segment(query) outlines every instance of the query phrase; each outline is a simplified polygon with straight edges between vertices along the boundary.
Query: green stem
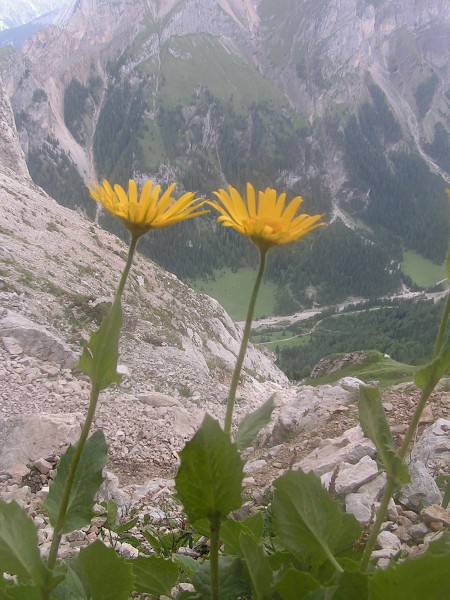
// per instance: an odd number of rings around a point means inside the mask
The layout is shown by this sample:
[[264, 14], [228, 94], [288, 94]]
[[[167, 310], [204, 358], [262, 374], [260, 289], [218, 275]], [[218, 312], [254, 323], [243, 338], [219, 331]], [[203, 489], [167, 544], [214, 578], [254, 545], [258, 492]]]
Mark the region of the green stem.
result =
[[211, 591], [211, 600], [219, 600], [219, 543], [220, 521], [218, 515], [214, 515], [210, 520], [210, 569]]
[[447, 297], [446, 305], [445, 306], [436, 343], [434, 354], [435, 359], [441, 352], [444, 339], [446, 331], [448, 320], [450, 312], [450, 293]]
[[[100, 388], [95, 382], [91, 380], [91, 389], [89, 406], [79, 439], [76, 445], [74, 454], [65, 485], [62, 499], [47, 561], [47, 565], [50, 571], [52, 571], [56, 563], [58, 551], [62, 535], [65, 519], [78, 466], [93, 420], [100, 392]], [[126, 265], [123, 271], [115, 297], [113, 305], [120, 301], [132, 263], [137, 242], [139, 236], [132, 236], [130, 243]]]
[[363, 554], [361, 559], [360, 568], [362, 572], [366, 571], [380, 531], [385, 517], [390, 500], [395, 488], [395, 480], [388, 478], [376, 517], [375, 521], [372, 527], [371, 532], [364, 548]]
[[[371, 555], [375, 547], [376, 541], [385, 517], [389, 503], [396, 486], [394, 478], [388, 477], [376, 518], [369, 537], [366, 543], [361, 561], [360, 567], [363, 572], [367, 570]], [[436, 384], [429, 384], [422, 392], [414, 413], [398, 453], [399, 458], [404, 460], [419, 424], [421, 416], [428, 400]], [[437, 358], [441, 351], [443, 344], [448, 321], [450, 313], [450, 293], [447, 299], [438, 334], [433, 359]]]
[[66, 482], [57, 521], [54, 530], [52, 542], [49, 553], [47, 564], [51, 571], [54, 567], [56, 562], [58, 549], [61, 539], [66, 514], [70, 499], [72, 488], [80, 458], [86, 441], [88, 436], [95, 412], [100, 390], [96, 387], [92, 387], [90, 395], [90, 401], [88, 410], [85, 421], [83, 425], [79, 440], [78, 440]]
[[266, 261], [267, 250], [259, 249], [260, 260], [258, 273], [255, 282], [249, 305], [242, 339], [240, 349], [233, 374], [228, 397], [224, 429], [225, 433], [230, 433], [237, 388], [250, 336], [253, 316], [258, 293], [263, 277]]

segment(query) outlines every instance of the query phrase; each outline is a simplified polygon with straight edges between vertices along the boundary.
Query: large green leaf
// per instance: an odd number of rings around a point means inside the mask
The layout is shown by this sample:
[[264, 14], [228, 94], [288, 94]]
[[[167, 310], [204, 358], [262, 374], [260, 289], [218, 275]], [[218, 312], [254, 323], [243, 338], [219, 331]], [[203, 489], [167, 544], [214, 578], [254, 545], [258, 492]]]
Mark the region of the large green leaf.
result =
[[269, 423], [274, 407], [274, 395], [272, 395], [263, 405], [253, 412], [246, 415], [239, 426], [235, 441], [240, 451], [250, 447], [259, 431]]
[[[88, 439], [83, 449], [75, 476], [63, 525], [62, 533], [67, 533], [89, 524], [94, 515], [93, 510], [95, 496], [103, 480], [102, 471], [107, 462], [107, 446], [103, 432], [99, 429]], [[64, 491], [64, 487], [68, 476], [74, 453], [76, 447], [70, 446], [62, 457], [57, 470], [57, 474], [50, 486], [49, 494], [44, 502], [44, 506], [48, 512], [52, 527], [56, 525]]]
[[120, 331], [122, 326], [122, 308], [120, 298], [116, 298], [109, 313], [103, 320], [98, 330], [92, 333], [89, 342], [85, 345], [77, 367], [91, 379], [92, 385], [100, 390], [107, 388], [112, 383], [120, 383], [121, 377], [117, 372], [117, 366], [119, 354], [118, 348], [119, 344]]
[[151, 556], [149, 557], [139, 557], [127, 562], [131, 565], [133, 574], [135, 579], [134, 590], [138, 592], [157, 595], [170, 595], [172, 589], [176, 584], [178, 580], [178, 569], [177, 565], [170, 561], [161, 557]]
[[365, 435], [373, 441], [382, 460], [387, 473], [397, 484], [401, 484], [408, 483], [410, 479], [407, 466], [397, 454], [394, 447], [391, 431], [382, 405], [380, 391], [376, 388], [365, 386], [360, 386], [359, 401], [359, 413], [361, 425]]
[[33, 583], [39, 588], [44, 588], [50, 577], [50, 573], [40, 556], [36, 529], [34, 523], [22, 508], [20, 508], [16, 502], [6, 503], [0, 500], [0, 573], [6, 572], [17, 576], [19, 582], [26, 584]]
[[[318, 476], [312, 472], [306, 474], [300, 470], [289, 472], [278, 479], [274, 483], [273, 513], [276, 532], [285, 547], [296, 555], [303, 563], [307, 561], [313, 566], [318, 566], [322, 564], [328, 559], [336, 566], [336, 562], [333, 553], [344, 538], [349, 538], [342, 532], [349, 524], [336, 502], [332, 500], [328, 493], [323, 487]], [[358, 533], [351, 520], [351, 529], [354, 535]]]
[[84, 585], [88, 588], [90, 593], [89, 600], [128, 600], [134, 587], [133, 582], [132, 568], [125, 559], [117, 555], [113, 548], [108, 548], [98, 540], [92, 544], [82, 549], [79, 555], [79, 559], [82, 570], [82, 578]]
[[[246, 594], [250, 594], [251, 590], [250, 583], [245, 574], [242, 560], [238, 557], [219, 556], [219, 578], [220, 600], [235, 600], [241, 596], [247, 597]], [[212, 596], [211, 589], [211, 585], [210, 566], [209, 561], [205, 561], [195, 573], [192, 580], [195, 589], [199, 594], [203, 600], [211, 600]]]
[[243, 462], [239, 455], [236, 445], [232, 443], [230, 437], [221, 428], [218, 422], [207, 414], [200, 428], [194, 436], [180, 453], [181, 463], [176, 479], [176, 489], [188, 517], [192, 523], [202, 518], [223, 520], [233, 510], [237, 509], [241, 504], [241, 499], [243, 472]]
[[447, 373], [450, 368], [450, 344], [447, 344], [443, 349], [439, 356], [430, 363], [416, 373], [414, 380], [417, 386], [424, 391], [431, 392], [442, 377]]
[[250, 575], [254, 591], [254, 596], [256, 600], [264, 600], [272, 598], [273, 576], [269, 561], [265, 555], [263, 549], [252, 534], [243, 532], [240, 536], [240, 542], [242, 553]]
[[0, 600], [42, 600], [42, 594], [40, 590], [35, 586], [23, 584], [25, 585], [21, 585], [7, 586], [4, 588], [0, 588]]
[[226, 519], [223, 523], [220, 530], [220, 538], [224, 544], [223, 553], [233, 555], [241, 555], [240, 537], [241, 533], [252, 533], [257, 540], [263, 535], [264, 523], [263, 518], [260, 512], [258, 512], [242, 521], [237, 521], [232, 518]]
[[52, 596], [52, 600], [90, 600], [90, 594], [88, 585], [84, 578], [82, 565], [78, 556], [77, 556], [67, 561], [67, 569], [65, 577], [63, 581], [54, 591]]
[[351, 572], [345, 571], [340, 578], [336, 588], [332, 596], [333, 600], [368, 600], [368, 586], [369, 578], [367, 574], [364, 574], [359, 571]]
[[369, 583], [369, 600], [446, 600], [450, 598], [450, 553], [442, 554], [435, 554], [428, 552], [417, 559], [409, 559], [400, 564], [396, 563], [386, 569], [376, 571]]
[[282, 600], [301, 600], [310, 592], [320, 588], [320, 583], [308, 573], [299, 571], [291, 566], [284, 572], [282, 576], [275, 585], [274, 589], [281, 596]]

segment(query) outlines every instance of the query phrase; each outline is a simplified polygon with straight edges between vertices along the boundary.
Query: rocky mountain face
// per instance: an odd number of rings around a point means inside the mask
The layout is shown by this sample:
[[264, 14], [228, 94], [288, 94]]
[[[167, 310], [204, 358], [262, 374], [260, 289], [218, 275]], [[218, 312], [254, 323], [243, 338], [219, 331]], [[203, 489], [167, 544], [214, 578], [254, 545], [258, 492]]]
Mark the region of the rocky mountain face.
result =
[[34, 19], [47, 13], [61, 8], [66, 4], [66, 0], [5, 0], [1, 2], [0, 15], [0, 31], [6, 29], [13, 28], [28, 23]]
[[[32, 178], [62, 204], [89, 210], [83, 182], [105, 177], [118, 181], [151, 177], [163, 183], [176, 179], [184, 189], [197, 189], [206, 194], [228, 182], [241, 188], [249, 179], [260, 186], [278, 186], [305, 197], [308, 212], [325, 212], [333, 224], [313, 240], [314, 264], [325, 265], [327, 247], [338, 260], [329, 271], [320, 266], [316, 278], [302, 257], [294, 256], [295, 270], [282, 263], [269, 275], [297, 305], [324, 304], [351, 296], [371, 297], [401, 289], [400, 266], [404, 247], [438, 263], [444, 260], [449, 235], [448, 206], [443, 188], [450, 182], [449, 73], [450, 6], [448, 0], [432, 0], [428, 2], [348, 0], [299, 1], [243, 0], [130, 0], [115, 2], [72, 1], [56, 23], [30, 38], [19, 53], [2, 52], [0, 64]], [[181, 274], [179, 267], [161, 248], [148, 251], [171, 271]], [[194, 244], [202, 251], [194, 229], [188, 230], [180, 245]], [[345, 286], [330, 282], [335, 272], [344, 273]], [[353, 270], [355, 254], [362, 258], [358, 271]], [[200, 259], [199, 275], [208, 272]], [[276, 272], [290, 273], [282, 282]], [[366, 276], [373, 272], [376, 286]]]

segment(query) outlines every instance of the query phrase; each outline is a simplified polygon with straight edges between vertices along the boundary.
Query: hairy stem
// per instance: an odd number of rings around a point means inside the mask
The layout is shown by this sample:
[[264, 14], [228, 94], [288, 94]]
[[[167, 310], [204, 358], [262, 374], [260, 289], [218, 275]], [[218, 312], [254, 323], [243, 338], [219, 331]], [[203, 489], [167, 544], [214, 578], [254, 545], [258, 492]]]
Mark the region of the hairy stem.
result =
[[[47, 561], [48, 568], [52, 571], [56, 563], [58, 551], [61, 540], [64, 524], [77, 469], [93, 420], [99, 396], [101, 390], [99, 386], [95, 381], [91, 380], [91, 389], [89, 406], [79, 439], [76, 445], [74, 454], [66, 482], [56, 524], [54, 529], [52, 541]], [[121, 277], [114, 301], [113, 306], [120, 301], [132, 263], [137, 242], [139, 237], [132, 236], [130, 243], [126, 264]]]
[[220, 521], [218, 516], [214, 515], [210, 520], [210, 567], [211, 589], [211, 600], [219, 600], [219, 541]]
[[260, 259], [259, 268], [252, 293], [249, 305], [242, 339], [240, 349], [233, 374], [228, 397], [224, 429], [225, 433], [230, 433], [237, 388], [249, 340], [255, 306], [259, 290], [263, 277], [265, 268], [267, 251], [259, 249], [259, 253]]

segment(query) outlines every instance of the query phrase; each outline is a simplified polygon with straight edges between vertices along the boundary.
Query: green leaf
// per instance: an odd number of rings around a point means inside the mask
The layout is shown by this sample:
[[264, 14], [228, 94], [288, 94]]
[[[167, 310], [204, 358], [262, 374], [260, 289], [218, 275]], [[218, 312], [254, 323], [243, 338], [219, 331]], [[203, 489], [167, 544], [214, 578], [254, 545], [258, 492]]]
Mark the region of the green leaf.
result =
[[[274, 522], [276, 531], [284, 546], [298, 557], [302, 562], [309, 561], [313, 567], [323, 564], [328, 558], [336, 569], [340, 570], [332, 553], [343, 540], [343, 531], [349, 522], [343, 518], [344, 514], [322, 486], [318, 476], [312, 472], [306, 474], [300, 470], [289, 472], [274, 482], [275, 489], [273, 503]], [[354, 529], [355, 535], [360, 530]]]
[[116, 526], [114, 530], [117, 534], [121, 534], [125, 533], [129, 531], [138, 523], [139, 519], [139, 517], [134, 517], [128, 521]]
[[21, 585], [7, 586], [4, 588], [0, 588], [0, 600], [42, 600], [42, 593], [37, 587], [30, 585]]
[[200, 566], [201, 563], [190, 556], [183, 554], [174, 553], [172, 557], [173, 562], [178, 563], [180, 567], [185, 573], [190, 580], [196, 571]]
[[91, 379], [92, 385], [100, 390], [107, 388], [111, 383], [120, 383], [121, 377], [117, 372], [117, 366], [119, 354], [118, 348], [119, 344], [120, 331], [122, 326], [122, 308], [120, 298], [116, 298], [109, 313], [103, 320], [98, 330], [92, 333], [89, 342], [85, 345], [77, 367]]
[[[245, 576], [242, 560], [236, 557], [219, 556], [219, 578], [220, 600], [234, 600], [251, 592], [251, 587], [249, 582]], [[205, 561], [196, 572], [193, 577], [192, 582], [196, 591], [200, 594], [202, 599], [209, 600], [212, 598], [211, 587], [210, 566], [209, 561]]]
[[450, 368], [450, 344], [447, 344], [442, 351], [439, 356], [430, 363], [416, 373], [414, 380], [416, 385], [423, 391], [431, 392], [443, 376], [447, 373]]
[[90, 600], [90, 595], [88, 586], [84, 579], [83, 571], [79, 556], [78, 556], [67, 561], [67, 570], [64, 581], [55, 589], [52, 596], [52, 600]]
[[161, 557], [152, 556], [148, 557], [139, 557], [128, 562], [131, 566], [135, 581], [134, 590], [138, 592], [157, 595], [170, 595], [172, 589], [176, 584], [178, 580], [178, 570], [177, 565], [170, 561]]
[[450, 553], [442, 554], [435, 554], [428, 552], [416, 559], [408, 559], [399, 564], [396, 563], [384, 570], [377, 570], [369, 582], [369, 600], [442, 600], [450, 598]]
[[119, 557], [113, 548], [108, 548], [98, 540], [92, 544], [82, 549], [79, 555], [79, 559], [82, 570], [82, 578], [84, 585], [88, 588], [90, 593], [89, 600], [128, 600], [133, 590], [133, 582], [132, 567], [121, 557]]
[[36, 529], [32, 520], [16, 502], [6, 503], [0, 500], [0, 573], [6, 572], [17, 576], [19, 582], [28, 584], [32, 582], [39, 588], [44, 588], [50, 577], [50, 572], [41, 558], [38, 547], [38, 541]]
[[264, 600], [272, 597], [273, 576], [269, 561], [265, 555], [262, 547], [257, 542], [253, 535], [243, 532], [240, 536], [240, 543], [242, 552], [249, 572], [253, 587], [256, 600]]
[[[107, 446], [103, 432], [99, 429], [88, 439], [83, 449], [75, 476], [67, 510], [64, 521], [62, 533], [66, 533], [83, 527], [89, 524], [94, 515], [93, 508], [95, 495], [103, 481], [102, 471], [107, 462]], [[49, 493], [43, 504], [49, 515], [51, 525], [55, 528], [64, 492], [64, 488], [69, 472], [75, 450], [75, 446], [69, 446], [61, 459], [55, 479], [50, 485]]]
[[252, 443], [259, 431], [269, 423], [274, 407], [274, 393], [263, 405], [253, 412], [246, 415], [239, 425], [238, 431], [235, 440], [239, 450], [243, 450], [249, 447]]
[[394, 447], [391, 431], [381, 401], [381, 394], [379, 389], [366, 386], [360, 386], [359, 401], [359, 415], [362, 428], [365, 435], [373, 441], [382, 460], [388, 476], [394, 480], [396, 484], [401, 484], [408, 483], [410, 479], [407, 466], [397, 454]]
[[242, 481], [243, 477], [243, 462], [235, 445], [231, 441], [230, 437], [221, 428], [218, 422], [207, 414], [200, 428], [194, 436], [180, 453], [181, 463], [176, 479], [176, 490], [188, 517], [192, 523], [203, 518], [218, 518], [222, 520], [233, 510], [237, 509], [241, 504]]
[[316, 590], [320, 587], [320, 583], [308, 573], [299, 571], [290, 566], [283, 574], [281, 578], [277, 582], [274, 587], [275, 591], [281, 596], [282, 600], [301, 600], [310, 592]]
[[337, 586], [332, 596], [333, 600], [368, 600], [368, 586], [369, 578], [367, 574], [364, 574], [359, 571], [351, 572], [345, 571], [340, 578]]
[[241, 532], [248, 533], [252, 533], [257, 540], [260, 539], [263, 534], [264, 524], [263, 518], [260, 512], [258, 512], [242, 521], [237, 521], [233, 518], [229, 518], [225, 520], [220, 529], [220, 538], [224, 544], [224, 554], [241, 555], [240, 536]]

